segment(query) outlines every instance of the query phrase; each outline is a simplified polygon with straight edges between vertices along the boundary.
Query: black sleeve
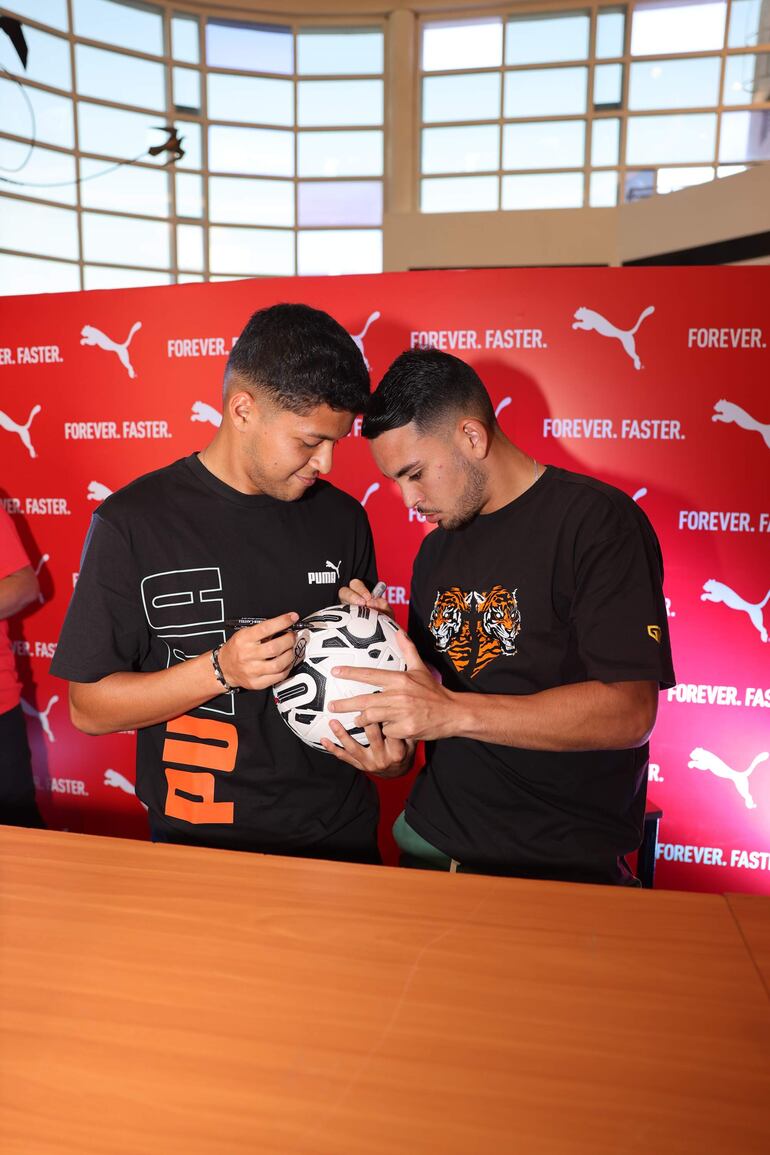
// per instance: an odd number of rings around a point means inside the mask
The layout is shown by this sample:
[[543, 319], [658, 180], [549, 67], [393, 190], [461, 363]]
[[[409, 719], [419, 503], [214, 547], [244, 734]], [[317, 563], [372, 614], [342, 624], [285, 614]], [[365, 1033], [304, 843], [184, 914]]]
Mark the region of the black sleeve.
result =
[[437, 656], [432, 637], [427, 626], [430, 616], [430, 611], [426, 611], [419, 599], [418, 586], [418, 559], [415, 559], [411, 583], [407, 633], [415, 645], [423, 662], [435, 668], [437, 664]]
[[137, 670], [145, 638], [144, 616], [139, 597], [139, 584], [128, 545], [121, 534], [98, 514], [94, 514], [84, 547], [77, 583], [65, 619], [51, 668], [53, 675], [75, 682], [95, 682], [113, 672]]
[[659, 544], [651, 525], [640, 511], [620, 512], [607, 501], [590, 513], [582, 522], [575, 541], [575, 588], [571, 608], [571, 620], [579, 653], [589, 678], [603, 682], [654, 680], [664, 689], [675, 685], [665, 601], [662, 588], [663, 567]]
[[378, 582], [375, 550], [372, 533], [366, 512], [361, 508], [360, 517], [356, 529], [356, 536], [353, 567], [350, 579], [357, 578], [362, 581], [370, 592]]

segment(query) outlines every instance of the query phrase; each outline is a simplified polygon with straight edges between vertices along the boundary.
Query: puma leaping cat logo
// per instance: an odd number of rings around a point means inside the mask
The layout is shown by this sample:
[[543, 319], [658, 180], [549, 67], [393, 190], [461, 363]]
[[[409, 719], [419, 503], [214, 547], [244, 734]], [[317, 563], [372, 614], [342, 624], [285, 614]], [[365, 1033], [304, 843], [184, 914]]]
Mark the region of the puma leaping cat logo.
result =
[[360, 503], [364, 508], [367, 504], [367, 503], [371, 496], [378, 491], [380, 487], [380, 483], [375, 482], [368, 487]]
[[[43, 567], [50, 559], [50, 554], [44, 553], [41, 557], [34, 571], [36, 577], [38, 578]], [[44, 604], [45, 596], [41, 589], [38, 595], [38, 600], [40, 604]]]
[[731, 780], [748, 809], [756, 809], [756, 803], [751, 794], [749, 784], [749, 778], [757, 766], [768, 759], [770, 753], [762, 752], [757, 755], [745, 771], [737, 771], [731, 768], [715, 754], [703, 748], [696, 748], [691, 751], [688, 767], [703, 770], [708, 770], [716, 776]]
[[101, 502], [111, 495], [113, 491], [103, 484], [96, 481], [91, 481], [88, 486], [87, 495], [87, 500], [92, 500], [97, 502]]
[[714, 406], [715, 411], [711, 421], [729, 423], [734, 422], [741, 428], [759, 433], [768, 448], [770, 448], [770, 423], [762, 424], [741, 407], [729, 401], [721, 399]]
[[22, 425], [16, 423], [11, 417], [0, 409], [0, 428], [13, 433], [17, 434], [33, 460], [37, 456], [36, 452], [32, 444], [29, 429], [34, 418], [41, 410], [41, 405], [37, 404], [31, 409], [26, 424]]
[[364, 339], [370, 326], [381, 317], [380, 311], [376, 310], [370, 314], [361, 332], [356, 335], [350, 334], [353, 340], [357, 346], [364, 360], [367, 370], [371, 368], [365, 353], [364, 344]]
[[25, 700], [21, 698], [21, 705], [23, 712], [30, 716], [38, 719], [46, 736], [50, 742], [54, 742], [55, 738], [50, 726], [49, 719], [49, 714], [52, 708], [59, 700], [59, 695], [54, 695], [50, 698], [46, 707], [43, 711], [39, 711]]
[[342, 562], [342, 558], [340, 560], [336, 565], [332, 562], [327, 560], [325, 564], [326, 568], [328, 568], [334, 571], [339, 581], [340, 575], [340, 570]]
[[135, 787], [127, 778], [112, 768], [108, 768], [105, 772], [104, 777], [104, 785], [110, 787], [119, 789], [129, 795], [135, 796]]
[[593, 330], [604, 336], [619, 340], [626, 354], [632, 359], [635, 369], [639, 370], [643, 367], [635, 348], [635, 335], [645, 318], [655, 312], [655, 306], [650, 306], [643, 310], [634, 326], [629, 330], [623, 330], [618, 328], [597, 312], [583, 307], [577, 309], [574, 315], [574, 322], [571, 328], [589, 331]]
[[142, 326], [142, 322], [136, 322], [131, 328], [125, 341], [121, 344], [114, 341], [100, 330], [90, 325], [85, 325], [81, 331], [81, 345], [96, 346], [106, 351], [110, 351], [116, 354], [132, 380], [137, 376], [129, 359], [128, 348], [134, 335]]
[[764, 625], [763, 616], [764, 607], [770, 599], [770, 589], [761, 603], [754, 604], [748, 602], [728, 586], [713, 579], [709, 579], [704, 584], [700, 600], [718, 603], [722, 602], [729, 608], [747, 613], [752, 624], [758, 631], [763, 642], [768, 642], [768, 632]]
[[197, 422], [210, 422], [214, 427], [219, 428], [222, 422], [222, 414], [211, 405], [199, 400], [192, 403], [190, 420]]

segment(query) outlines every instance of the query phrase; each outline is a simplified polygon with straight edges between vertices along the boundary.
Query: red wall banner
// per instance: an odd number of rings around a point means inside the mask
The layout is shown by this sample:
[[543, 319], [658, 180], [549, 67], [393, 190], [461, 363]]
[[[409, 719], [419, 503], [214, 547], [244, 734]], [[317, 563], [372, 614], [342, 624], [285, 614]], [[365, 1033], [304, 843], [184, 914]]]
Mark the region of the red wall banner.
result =
[[[41, 602], [12, 622], [41, 809], [52, 827], [144, 838], [145, 814], [134, 795], [134, 737], [130, 733], [90, 739], [69, 723], [65, 685], [48, 672], [76, 574], [90, 515], [106, 495], [138, 476], [205, 446], [220, 419], [221, 381], [227, 353], [253, 310], [278, 301], [303, 301], [335, 315], [361, 345], [376, 384], [395, 355], [413, 345], [431, 343], [470, 361], [487, 384], [505, 434], [542, 462], [593, 475], [622, 489], [643, 505], [661, 540], [666, 567], [665, 588], [679, 686], [662, 694], [658, 724], [651, 743], [650, 796], [663, 808], [656, 885], [710, 891], [770, 892], [770, 490], [770, 408], [766, 270], [760, 268], [479, 271], [235, 282], [2, 299], [0, 320], [0, 501], [13, 516], [41, 583]], [[412, 559], [429, 525], [403, 506], [396, 486], [379, 475], [357, 421], [349, 437], [337, 447], [331, 480], [364, 503], [374, 531], [380, 570], [397, 617], [405, 625]], [[409, 779], [383, 787], [383, 847], [393, 861], [388, 828], [409, 785]]]

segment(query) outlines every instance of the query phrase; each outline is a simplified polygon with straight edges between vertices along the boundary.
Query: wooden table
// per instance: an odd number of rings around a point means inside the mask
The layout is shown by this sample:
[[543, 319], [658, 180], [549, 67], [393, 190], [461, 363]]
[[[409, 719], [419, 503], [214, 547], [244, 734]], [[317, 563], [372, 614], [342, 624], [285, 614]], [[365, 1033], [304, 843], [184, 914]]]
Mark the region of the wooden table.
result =
[[49, 832], [3, 830], [0, 838], [2, 1026], [0, 1144], [5, 1155], [428, 1155], [501, 1155], [762, 1152], [769, 1150], [768, 997], [728, 901], [722, 896], [618, 889], [302, 861]]
[[748, 949], [770, 997], [770, 897], [742, 894], [727, 894], [726, 900], [740, 929]]

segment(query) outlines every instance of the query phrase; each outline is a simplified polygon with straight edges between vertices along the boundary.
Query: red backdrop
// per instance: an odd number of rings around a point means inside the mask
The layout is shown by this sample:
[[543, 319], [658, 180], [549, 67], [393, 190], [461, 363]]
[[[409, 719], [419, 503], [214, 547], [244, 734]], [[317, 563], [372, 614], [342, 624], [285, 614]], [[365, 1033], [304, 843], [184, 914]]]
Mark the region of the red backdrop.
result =
[[[362, 342], [375, 384], [395, 355], [412, 344], [430, 342], [469, 360], [489, 387], [504, 432], [539, 460], [601, 477], [635, 497], [653, 520], [664, 549], [668, 605], [679, 687], [663, 695], [651, 753], [650, 794], [663, 808], [657, 884], [705, 890], [770, 891], [770, 645], [770, 550], [770, 416], [766, 269], [538, 270], [400, 274], [360, 277], [252, 281], [3, 299], [0, 323], [0, 499], [13, 516], [41, 581], [42, 601], [11, 624], [24, 683], [24, 698], [41, 806], [52, 827], [144, 836], [144, 813], [133, 795], [134, 738], [129, 734], [90, 739], [74, 731], [67, 716], [66, 686], [47, 672], [73, 585], [90, 514], [109, 490], [205, 445], [217, 420], [225, 356], [252, 310], [281, 300], [302, 301], [327, 310]], [[405, 623], [412, 557], [428, 527], [403, 508], [396, 486], [380, 478], [357, 425], [337, 450], [332, 480], [364, 502], [374, 529], [380, 569], [399, 619]], [[409, 780], [384, 788], [383, 846], [390, 855], [389, 827]]]

